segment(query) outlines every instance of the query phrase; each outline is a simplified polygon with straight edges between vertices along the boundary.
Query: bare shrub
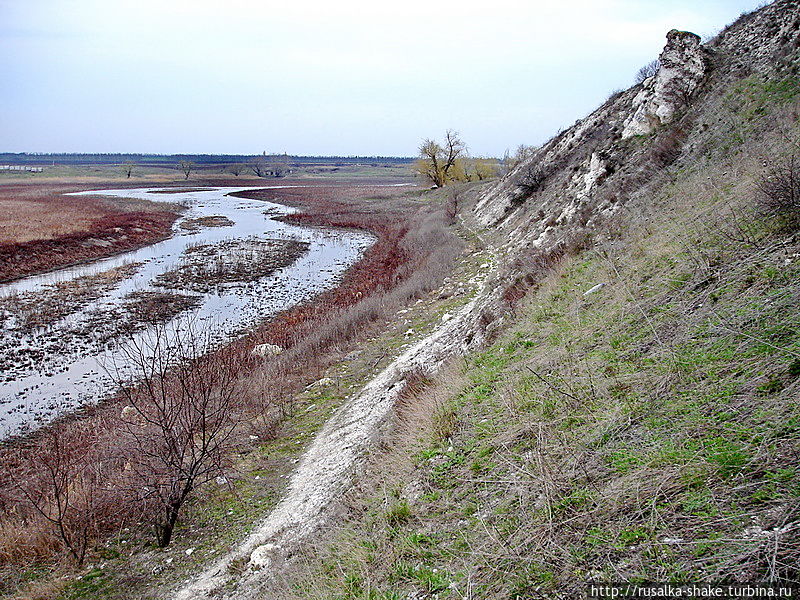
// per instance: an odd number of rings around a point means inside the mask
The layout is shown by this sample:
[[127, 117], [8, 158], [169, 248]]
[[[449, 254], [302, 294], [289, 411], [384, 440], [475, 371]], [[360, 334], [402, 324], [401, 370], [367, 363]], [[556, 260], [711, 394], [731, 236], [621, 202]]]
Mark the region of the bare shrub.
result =
[[662, 133], [654, 142], [651, 150], [651, 154], [656, 166], [661, 168], [669, 166], [677, 160], [683, 150], [684, 143], [688, 137], [688, 129], [676, 125]]
[[518, 191], [513, 200], [514, 204], [519, 204], [527, 200], [535, 193], [541, 190], [548, 177], [548, 172], [538, 163], [531, 163], [523, 168], [517, 180]]
[[756, 182], [760, 204], [770, 213], [781, 219], [783, 229], [794, 231], [800, 227], [800, 160], [795, 152], [790, 156], [772, 161], [758, 178]]
[[654, 60], [641, 67], [637, 72], [635, 77], [635, 81], [637, 84], [643, 82], [647, 79], [651, 77], [656, 75], [660, 67], [660, 62], [658, 59], [654, 59]]
[[45, 430], [33, 444], [33, 448], [18, 449], [18, 452], [35, 451], [36, 461], [15, 461], [20, 468], [11, 469], [10, 476], [13, 488], [19, 496], [23, 520], [33, 527], [36, 519], [42, 520], [67, 551], [76, 565], [83, 564], [89, 544], [98, 534], [107, 511], [113, 504], [108, 494], [106, 464], [97, 460], [96, 451], [99, 441], [96, 430], [87, 425], [80, 424], [65, 431]]
[[[209, 353], [211, 342], [209, 334], [190, 324], [183, 329], [171, 330], [161, 324], [140, 338], [133, 338], [122, 349], [122, 358], [107, 367], [107, 372], [119, 388], [120, 395], [128, 405], [123, 411], [121, 445], [129, 454], [122, 485], [153, 527], [158, 545], [163, 548], [169, 544], [182, 506], [195, 490], [210, 479], [222, 475], [228, 460], [230, 439], [237, 422], [234, 401], [239, 390], [236, 366], [220, 353]], [[130, 381], [139, 382], [131, 387]]]

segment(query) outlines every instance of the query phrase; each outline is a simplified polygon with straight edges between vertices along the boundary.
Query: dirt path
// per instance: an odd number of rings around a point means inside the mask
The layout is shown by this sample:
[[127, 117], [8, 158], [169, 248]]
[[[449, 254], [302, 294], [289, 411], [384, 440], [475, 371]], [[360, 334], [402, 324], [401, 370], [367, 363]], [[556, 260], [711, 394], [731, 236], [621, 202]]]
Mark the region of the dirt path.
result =
[[206, 598], [260, 598], [259, 589], [269, 576], [271, 565], [291, 554], [294, 548], [325, 521], [329, 506], [348, 486], [367, 449], [379, 434], [405, 384], [405, 376], [415, 371], [435, 372], [444, 360], [465, 348], [466, 332], [475, 330], [476, 320], [475, 308], [482, 297], [480, 293], [452, 318], [402, 354], [335, 413], [318, 435], [305, 454], [291, 480], [285, 497], [272, 512], [239, 546], [217, 561], [196, 578], [188, 582], [175, 595], [176, 600], [198, 600]]

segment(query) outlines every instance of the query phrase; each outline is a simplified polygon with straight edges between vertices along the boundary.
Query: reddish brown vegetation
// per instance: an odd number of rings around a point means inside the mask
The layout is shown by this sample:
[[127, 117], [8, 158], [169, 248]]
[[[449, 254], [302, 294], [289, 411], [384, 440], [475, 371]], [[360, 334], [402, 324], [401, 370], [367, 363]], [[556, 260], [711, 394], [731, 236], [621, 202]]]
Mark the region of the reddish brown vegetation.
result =
[[293, 308], [283, 313], [262, 330], [261, 343], [271, 343], [286, 347], [293, 346], [299, 334], [332, 312], [354, 305], [377, 291], [387, 291], [409, 275], [408, 263], [416, 253], [422, 253], [425, 249], [416, 249], [413, 253], [403, 242], [415, 215], [408, 207], [387, 202], [384, 207], [370, 203], [355, 206], [347, 200], [358, 198], [388, 198], [401, 194], [399, 188], [369, 187], [346, 188], [350, 198], [342, 198], [343, 189], [334, 187], [306, 189], [283, 189], [246, 191], [236, 195], [253, 199], [274, 200], [281, 203], [303, 207], [313, 206], [313, 212], [300, 212], [285, 217], [286, 221], [309, 226], [322, 226], [366, 230], [376, 235], [377, 241], [367, 250], [357, 266], [347, 273], [341, 285], [323, 294], [313, 302]]
[[151, 244], [170, 235], [172, 224], [178, 215], [171, 206], [142, 202], [133, 202], [82, 196], [64, 196], [66, 192], [81, 191], [81, 186], [37, 185], [0, 185], [0, 281], [5, 281], [40, 272], [88, 261]]
[[[402, 197], [406, 190], [373, 186], [272, 189], [248, 191], [239, 195], [306, 207], [314, 212], [296, 214], [287, 218], [295, 223], [364, 229], [376, 234], [376, 242], [344, 277], [340, 286], [322, 294], [313, 301], [286, 311], [249, 335], [213, 353], [213, 360], [224, 365], [236, 377], [237, 405], [230, 407], [239, 429], [265, 439], [280, 435], [281, 420], [292, 411], [292, 395], [317, 378], [323, 370], [393, 315], [398, 308], [438, 287], [463, 247], [459, 239], [446, 227], [450, 220], [440, 204], [416, 202]], [[77, 418], [69, 418], [14, 446], [0, 450], [0, 523], [0, 563], [9, 567], [31, 559], [51, 560], [65, 550], [77, 559], [70, 546], [77, 535], [97, 540], [122, 527], [142, 520], [143, 502], [135, 502], [123, 484], [130, 472], [135, 450], [118, 432], [130, 430], [131, 424], [120, 419], [123, 397], [86, 410]], [[92, 487], [76, 496], [65, 515], [70, 538], [60, 534], [59, 525], [41, 514], [52, 509], [59, 489], [31, 475], [40, 458], [54, 452], [49, 431], [57, 431], [62, 441], [56, 452], [68, 458], [62, 465], [102, 464], [104, 485], [100, 494]], [[266, 342], [281, 345], [283, 353], [268, 360], [251, 355], [252, 345]], [[44, 502], [40, 510], [30, 500], [39, 485]], [[123, 403], [133, 405], [129, 392]], [[92, 439], [90, 449], [80, 440]]]

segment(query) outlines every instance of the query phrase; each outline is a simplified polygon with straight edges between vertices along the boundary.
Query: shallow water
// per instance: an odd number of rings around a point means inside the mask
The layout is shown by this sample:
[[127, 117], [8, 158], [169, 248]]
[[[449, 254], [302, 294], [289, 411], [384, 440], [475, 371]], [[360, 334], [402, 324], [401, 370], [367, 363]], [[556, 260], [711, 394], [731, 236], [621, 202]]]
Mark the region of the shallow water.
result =
[[[89, 320], [118, 309], [127, 293], [165, 289], [153, 286], [155, 277], [175, 267], [186, 249], [196, 244], [219, 244], [228, 240], [247, 238], [299, 240], [309, 244], [309, 250], [292, 264], [254, 282], [223, 285], [207, 294], [179, 293], [197, 296], [199, 307], [181, 314], [168, 323], [174, 329], [189, 320], [207, 325], [218, 342], [232, 339], [258, 323], [333, 286], [345, 270], [355, 263], [374, 238], [366, 233], [302, 227], [276, 221], [274, 217], [291, 213], [294, 209], [274, 203], [230, 197], [228, 193], [252, 188], [221, 188], [171, 194], [154, 194], [147, 190], [101, 190], [82, 194], [127, 197], [184, 204], [188, 210], [174, 223], [174, 236], [159, 243], [92, 263], [26, 278], [0, 286], [0, 299], [16, 294], [40, 293], [53, 284], [100, 273], [131, 263], [142, 263], [133, 275], [115, 285], [103, 295], [49, 326], [26, 332], [13, 317], [0, 320], [0, 359], [24, 355], [36, 357], [32, 364], [18, 360], [0, 376], [0, 438], [32, 429], [71, 409], [100, 400], [107, 395], [111, 384], [102, 366], [120, 360], [119, 346], [131, 337], [110, 340], [97, 333]], [[203, 228], [195, 232], [183, 230], [180, 225], [184, 220], [217, 215], [226, 217], [235, 223], [231, 226]], [[132, 335], [146, 336], [146, 330]]]

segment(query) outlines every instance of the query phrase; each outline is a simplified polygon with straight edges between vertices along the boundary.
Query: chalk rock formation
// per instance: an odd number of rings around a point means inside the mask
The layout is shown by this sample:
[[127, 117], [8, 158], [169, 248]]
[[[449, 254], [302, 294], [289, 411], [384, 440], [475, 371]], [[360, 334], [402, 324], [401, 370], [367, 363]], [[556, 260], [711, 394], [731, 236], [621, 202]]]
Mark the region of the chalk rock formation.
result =
[[282, 353], [284, 349], [279, 346], [272, 344], [265, 344], [257, 345], [252, 349], [252, 354], [259, 357], [266, 358], [272, 356], [276, 356]]
[[656, 75], [644, 81], [642, 89], [633, 101], [634, 112], [625, 123], [622, 134], [623, 138], [649, 133], [657, 127], [670, 121], [677, 110], [686, 104], [703, 79], [706, 71], [707, 63], [704, 50], [700, 43], [700, 37], [692, 33], [673, 29], [667, 35], [667, 43], [659, 58], [660, 67]]

